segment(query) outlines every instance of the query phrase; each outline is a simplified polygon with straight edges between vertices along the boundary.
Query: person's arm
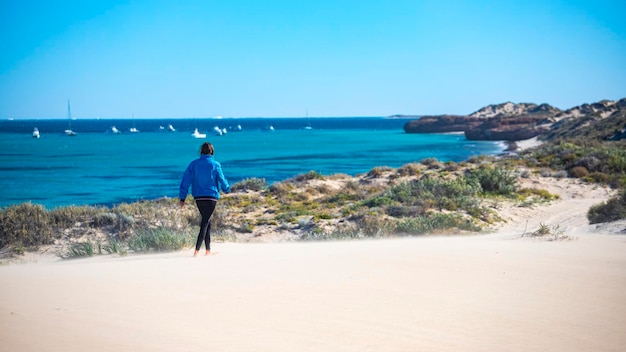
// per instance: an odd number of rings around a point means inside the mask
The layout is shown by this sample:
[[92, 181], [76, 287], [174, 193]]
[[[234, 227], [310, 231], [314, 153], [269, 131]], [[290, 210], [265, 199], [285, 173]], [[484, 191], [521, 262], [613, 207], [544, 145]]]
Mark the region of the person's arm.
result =
[[220, 188], [223, 192], [228, 193], [230, 192], [230, 186], [223, 173], [221, 166], [221, 164], [217, 163], [217, 173], [218, 191]]

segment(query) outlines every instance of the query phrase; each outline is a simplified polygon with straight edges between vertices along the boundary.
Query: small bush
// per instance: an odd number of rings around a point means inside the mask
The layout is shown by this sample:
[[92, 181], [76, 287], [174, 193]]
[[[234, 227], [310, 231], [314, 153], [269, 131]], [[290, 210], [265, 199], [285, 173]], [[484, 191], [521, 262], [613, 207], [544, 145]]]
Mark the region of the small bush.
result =
[[264, 178], [250, 178], [242, 180], [236, 183], [231, 187], [231, 191], [235, 192], [242, 191], [262, 191], [266, 189], [268, 185]]
[[299, 182], [305, 182], [310, 180], [314, 180], [318, 179], [319, 180], [323, 180], [324, 176], [318, 172], [312, 170], [305, 174], [300, 174], [289, 180], [286, 181], [290, 182], [288, 181], [294, 182], [292, 181]]
[[90, 257], [96, 254], [96, 245], [90, 241], [82, 242], [72, 243], [65, 253], [60, 254], [61, 258], [68, 259], [86, 257]]
[[510, 170], [502, 169], [491, 166], [482, 166], [469, 172], [466, 176], [469, 180], [478, 182], [482, 188], [483, 192], [488, 193], [502, 195], [509, 195], [516, 191], [517, 186], [515, 177]]
[[411, 234], [423, 234], [439, 230], [455, 228], [460, 230], [479, 231], [480, 227], [476, 226], [472, 221], [464, 218], [456, 214], [450, 214], [434, 213], [428, 215], [411, 218], [407, 218], [397, 222], [396, 226], [396, 230], [398, 233]]
[[192, 245], [195, 242], [189, 234], [178, 234], [173, 232], [169, 229], [163, 228], [156, 228], [139, 231], [129, 239], [128, 244], [129, 248], [135, 252], [172, 251], [179, 250]]
[[49, 216], [44, 207], [40, 205], [29, 203], [24, 203], [17, 205], [11, 206], [0, 211], [0, 248], [4, 248], [8, 246], [14, 246], [17, 248], [31, 248], [35, 249], [42, 245], [51, 244], [54, 240], [54, 235], [51, 229]]
[[611, 179], [611, 176], [607, 174], [600, 172], [591, 172], [586, 179], [591, 181], [595, 183], [609, 183]]
[[437, 159], [435, 158], [426, 158], [422, 160], [421, 159], [420, 163], [425, 166], [429, 169], [439, 169], [440, 167], [440, 165]]
[[103, 212], [105, 213], [100, 213], [95, 215], [93, 218], [91, 225], [98, 228], [101, 227], [109, 226], [113, 225], [117, 223], [117, 215], [113, 213], [107, 212]]
[[365, 216], [361, 216], [356, 219], [355, 223], [358, 229], [367, 237], [379, 237], [388, 235], [394, 233], [396, 228], [394, 222], [376, 215], [369, 215]]
[[324, 231], [318, 228], [313, 228], [309, 231], [304, 232], [301, 236], [299, 240], [306, 241], [314, 241], [337, 240], [359, 239], [368, 238], [368, 236], [361, 231], [357, 226], [352, 225], [336, 226], [332, 231]]
[[374, 178], [383, 176], [384, 173], [392, 170], [390, 167], [386, 166], [382, 166], [380, 167], [376, 167], [372, 169], [368, 172], [367, 176], [370, 177]]
[[571, 169], [570, 172], [571, 177], [578, 178], [582, 178], [588, 175], [589, 174], [589, 170], [586, 167], [582, 166], [576, 166]]
[[400, 176], [416, 176], [420, 175], [423, 168], [424, 167], [420, 164], [416, 163], [411, 163], [403, 165], [399, 169], [398, 167], [397, 174]]
[[618, 195], [601, 204], [595, 205], [590, 208], [587, 215], [590, 224], [609, 222], [626, 219], [626, 191], [622, 190]]
[[531, 233], [522, 235], [524, 236], [537, 237], [544, 238], [551, 241], [565, 240], [569, 240], [573, 239], [570, 236], [564, 235], [564, 231], [560, 228], [559, 224], [551, 226], [541, 223], [540, 224], [539, 228], [535, 231]]

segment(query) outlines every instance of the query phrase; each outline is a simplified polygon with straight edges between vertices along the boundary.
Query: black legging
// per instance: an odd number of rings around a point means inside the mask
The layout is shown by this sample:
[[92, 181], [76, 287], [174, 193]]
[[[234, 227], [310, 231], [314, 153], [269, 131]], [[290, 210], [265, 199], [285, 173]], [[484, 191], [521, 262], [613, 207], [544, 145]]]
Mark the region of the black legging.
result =
[[200, 250], [201, 245], [203, 240], [204, 240], [207, 252], [210, 248], [210, 234], [211, 224], [210, 219], [213, 213], [216, 206], [217, 202], [216, 200], [196, 200], [196, 204], [201, 215], [200, 230], [197, 239], [196, 246], [195, 250]]

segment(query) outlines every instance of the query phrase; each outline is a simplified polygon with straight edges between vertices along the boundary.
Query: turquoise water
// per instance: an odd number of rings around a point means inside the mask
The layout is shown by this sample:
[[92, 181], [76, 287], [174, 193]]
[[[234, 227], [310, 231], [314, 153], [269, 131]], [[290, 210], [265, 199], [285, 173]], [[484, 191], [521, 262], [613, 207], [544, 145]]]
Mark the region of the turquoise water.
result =
[[84, 132], [75, 137], [65, 136], [62, 131], [46, 132], [45, 122], [35, 120], [43, 136], [37, 140], [30, 136], [31, 126], [20, 127], [19, 133], [0, 123], [0, 175], [2, 182], [0, 193], [0, 207], [29, 201], [51, 208], [64, 205], [109, 204], [163, 197], [176, 197], [181, 175], [188, 163], [198, 156], [200, 146], [205, 140], [215, 144], [215, 159], [221, 162], [226, 177], [232, 183], [251, 177], [264, 178], [271, 184], [311, 170], [324, 174], [344, 173], [352, 175], [367, 172], [377, 166], [397, 167], [431, 157], [444, 161], [462, 161], [474, 155], [501, 153], [502, 147], [499, 143], [468, 141], [459, 134], [405, 134], [401, 126], [407, 121], [387, 121], [373, 129], [367, 127], [384, 119], [354, 119], [343, 125], [327, 119], [327, 129], [323, 118], [315, 121], [313, 130], [302, 129], [302, 119], [292, 126], [285, 119], [277, 120], [272, 125], [281, 127], [270, 133], [258, 127], [244, 128], [243, 132], [231, 132], [221, 136], [211, 136], [208, 126], [203, 129], [207, 139], [196, 139], [189, 136], [195, 125], [201, 125], [198, 120], [192, 120], [174, 133], [157, 132], [144, 124], [142, 132], [116, 135], [101, 132]]

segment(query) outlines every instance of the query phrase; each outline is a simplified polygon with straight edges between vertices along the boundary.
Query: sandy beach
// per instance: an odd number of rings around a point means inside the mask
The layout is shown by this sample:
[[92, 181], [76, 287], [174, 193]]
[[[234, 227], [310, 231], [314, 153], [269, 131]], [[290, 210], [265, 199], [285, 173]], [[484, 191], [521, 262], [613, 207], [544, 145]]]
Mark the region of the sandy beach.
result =
[[[542, 181], [528, 179], [527, 183], [545, 182], [539, 186], [561, 195], [561, 201], [530, 208], [502, 207], [507, 222], [494, 228], [492, 233], [460, 236], [436, 236], [360, 241], [269, 243], [217, 243], [212, 256], [191, 257], [192, 251], [132, 256], [107, 256], [65, 261], [46, 255], [28, 257], [27, 263], [0, 266], [0, 345], [3, 351], [418, 351], [623, 351], [626, 341], [626, 239], [624, 222], [607, 228], [587, 225], [585, 215], [589, 206], [607, 198], [609, 190], [565, 180], [546, 179]], [[521, 236], [541, 223], [558, 224], [569, 239], [557, 241]]]

